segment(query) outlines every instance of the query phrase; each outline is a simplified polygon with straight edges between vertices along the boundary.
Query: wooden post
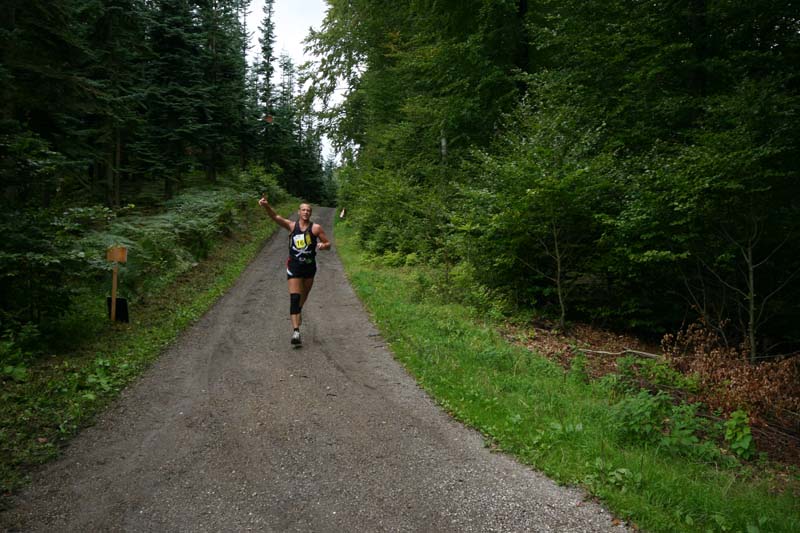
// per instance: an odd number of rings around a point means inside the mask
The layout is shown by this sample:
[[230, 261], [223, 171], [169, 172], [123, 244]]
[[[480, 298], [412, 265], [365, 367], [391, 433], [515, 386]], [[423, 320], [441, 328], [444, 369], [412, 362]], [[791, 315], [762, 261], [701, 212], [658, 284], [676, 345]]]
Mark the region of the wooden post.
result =
[[118, 280], [118, 271], [120, 262], [126, 262], [127, 258], [127, 248], [119, 246], [108, 248], [107, 253], [107, 260], [114, 263], [112, 271], [112, 288], [111, 295], [110, 318], [113, 323], [116, 319], [116, 296]]
[[112, 322], [115, 322], [116, 318], [116, 300], [117, 284], [118, 268], [118, 264], [119, 263], [115, 262], [113, 268], [112, 281], [111, 302], [111, 306], [110, 317]]

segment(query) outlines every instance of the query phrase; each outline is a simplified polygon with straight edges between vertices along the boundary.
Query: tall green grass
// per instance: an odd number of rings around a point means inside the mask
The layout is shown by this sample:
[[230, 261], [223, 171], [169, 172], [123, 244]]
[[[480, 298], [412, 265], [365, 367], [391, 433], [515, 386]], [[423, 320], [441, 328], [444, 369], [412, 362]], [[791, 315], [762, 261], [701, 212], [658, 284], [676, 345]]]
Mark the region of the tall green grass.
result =
[[601, 499], [617, 515], [649, 531], [800, 531], [800, 509], [796, 495], [797, 479], [787, 488], [769, 475], [741, 465], [708, 464], [684, 456], [668, 453], [656, 446], [625, 444], [619, 435], [613, 388], [605, 382], [587, 383], [582, 371], [566, 371], [543, 357], [505, 342], [480, 313], [465, 307], [442, 302], [417, 282], [419, 265], [414, 270], [388, 266], [365, 255], [355, 244], [355, 236], [345, 223], [336, 226], [337, 247], [353, 285], [397, 357], [446, 411], [484, 434], [489, 446], [509, 453], [561, 483], [581, 486]]

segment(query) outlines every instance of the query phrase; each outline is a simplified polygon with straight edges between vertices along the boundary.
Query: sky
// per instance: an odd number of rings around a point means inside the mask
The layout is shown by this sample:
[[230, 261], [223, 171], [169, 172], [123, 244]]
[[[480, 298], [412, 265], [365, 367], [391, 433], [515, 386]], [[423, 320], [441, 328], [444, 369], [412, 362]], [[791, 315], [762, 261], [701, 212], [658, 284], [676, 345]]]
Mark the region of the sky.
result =
[[[325, 0], [275, 0], [274, 4], [275, 40], [274, 52], [277, 59], [285, 52], [291, 57], [295, 66], [299, 65], [312, 58], [304, 53], [302, 41], [308, 36], [310, 26], [319, 30], [328, 7]], [[253, 0], [250, 7], [250, 13], [247, 18], [247, 31], [252, 34], [248, 57], [250, 64], [260, 51], [258, 40], [260, 36], [260, 24], [264, 17], [263, 9], [264, 5], [264, 0]], [[322, 153], [325, 158], [336, 156], [327, 137], [323, 136], [322, 141]], [[278, 83], [281, 75], [280, 68], [276, 63], [273, 83]]]
[[[275, 0], [274, 4], [275, 30], [275, 58], [280, 57], [285, 51], [292, 59], [296, 67], [311, 58], [304, 55], [302, 41], [308, 35], [310, 26], [319, 29], [327, 10], [327, 3], [323, 0]], [[258, 39], [260, 35], [259, 26], [264, 17], [263, 8], [264, 0], [253, 0], [250, 9], [250, 14], [247, 19], [248, 32], [253, 33], [249, 57], [254, 57], [259, 51]]]

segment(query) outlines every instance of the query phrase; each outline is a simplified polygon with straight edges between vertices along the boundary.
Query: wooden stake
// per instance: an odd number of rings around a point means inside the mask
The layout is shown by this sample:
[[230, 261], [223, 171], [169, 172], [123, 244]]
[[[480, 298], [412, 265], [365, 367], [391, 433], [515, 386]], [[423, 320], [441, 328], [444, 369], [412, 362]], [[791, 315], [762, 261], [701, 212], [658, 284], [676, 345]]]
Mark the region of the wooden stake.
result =
[[116, 318], [116, 299], [117, 285], [118, 267], [118, 263], [115, 262], [113, 268], [112, 280], [111, 303], [111, 308], [110, 317], [112, 322], [115, 322]]
[[[127, 262], [127, 248], [122, 246], [113, 246], [107, 249], [106, 259], [109, 261], [114, 263], [112, 271], [112, 288], [110, 310], [110, 317], [113, 323], [116, 319], [116, 310], [117, 299], [116, 297], [118, 281], [118, 271], [120, 262], [124, 263]], [[127, 318], [123, 317], [123, 319], [127, 321]]]

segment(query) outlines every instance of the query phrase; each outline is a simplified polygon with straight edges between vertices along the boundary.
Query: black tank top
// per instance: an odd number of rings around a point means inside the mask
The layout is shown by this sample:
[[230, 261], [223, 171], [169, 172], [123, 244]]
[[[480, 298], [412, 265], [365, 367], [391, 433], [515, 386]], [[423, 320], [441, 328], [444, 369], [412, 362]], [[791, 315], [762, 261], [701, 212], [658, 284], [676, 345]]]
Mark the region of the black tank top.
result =
[[309, 221], [308, 226], [305, 231], [301, 230], [300, 225], [300, 221], [296, 221], [290, 236], [290, 243], [289, 256], [291, 261], [302, 264], [314, 264], [316, 255], [317, 237], [312, 233], [313, 222]]

